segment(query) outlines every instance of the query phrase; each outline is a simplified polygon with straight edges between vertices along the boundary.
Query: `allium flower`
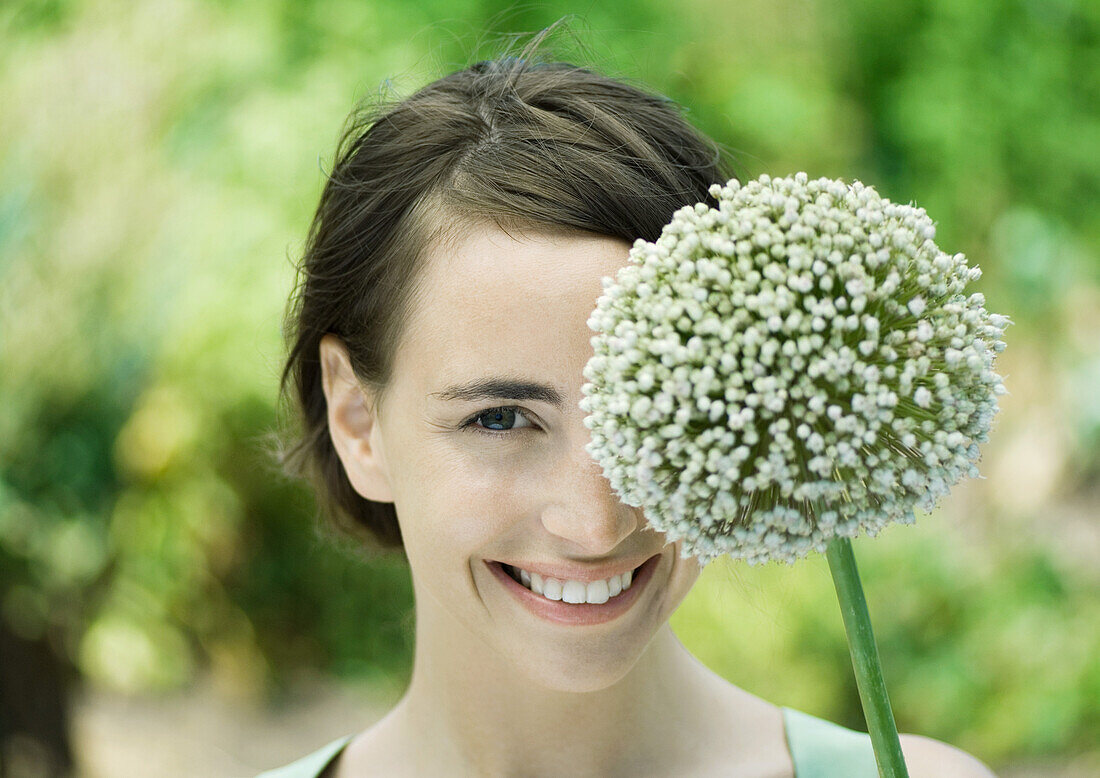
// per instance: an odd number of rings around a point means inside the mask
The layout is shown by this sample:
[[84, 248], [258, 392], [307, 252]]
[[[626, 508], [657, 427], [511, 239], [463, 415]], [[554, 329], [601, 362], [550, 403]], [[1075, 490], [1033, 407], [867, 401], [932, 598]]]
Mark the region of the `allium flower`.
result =
[[704, 564], [725, 553], [753, 564], [776, 560], [790, 563], [840, 537], [873, 536], [889, 522], [912, 523], [914, 504], [929, 512], [962, 476], [978, 477], [979, 443], [985, 443], [1004, 385], [992, 366], [1009, 318], [985, 311], [982, 293], [963, 295], [964, 286], [982, 274], [960, 254], [947, 255], [934, 244], [935, 227], [922, 208], [892, 203], [867, 185], [798, 175], [711, 186], [718, 208], [701, 203], [679, 209], [655, 244], [638, 239], [617, 279], [603, 278], [604, 291], [587, 325], [596, 333], [581, 402], [593, 440], [587, 448], [625, 504], [644, 507], [653, 527]]

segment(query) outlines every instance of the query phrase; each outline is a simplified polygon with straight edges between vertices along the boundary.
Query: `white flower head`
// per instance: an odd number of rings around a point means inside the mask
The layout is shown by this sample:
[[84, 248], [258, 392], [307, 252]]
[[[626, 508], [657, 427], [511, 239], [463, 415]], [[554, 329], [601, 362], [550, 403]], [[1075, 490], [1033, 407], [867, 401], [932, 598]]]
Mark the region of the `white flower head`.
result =
[[608, 279], [589, 322], [594, 355], [585, 368], [582, 405], [592, 440], [587, 449], [626, 504], [644, 508], [651, 525], [704, 564], [725, 553], [755, 564], [776, 560], [791, 563], [839, 536], [876, 535], [887, 523], [913, 523], [915, 504], [928, 511], [963, 477], [977, 477], [978, 443], [986, 442], [1004, 382], [992, 369], [1009, 318], [986, 311], [982, 293], [964, 294], [965, 285], [981, 275], [961, 254], [947, 255], [934, 244], [935, 227], [922, 208], [892, 203], [866, 185], [822, 178], [812, 181], [802, 174], [711, 186], [717, 208], [701, 203], [679, 209], [655, 243], [637, 240], [616, 279]]

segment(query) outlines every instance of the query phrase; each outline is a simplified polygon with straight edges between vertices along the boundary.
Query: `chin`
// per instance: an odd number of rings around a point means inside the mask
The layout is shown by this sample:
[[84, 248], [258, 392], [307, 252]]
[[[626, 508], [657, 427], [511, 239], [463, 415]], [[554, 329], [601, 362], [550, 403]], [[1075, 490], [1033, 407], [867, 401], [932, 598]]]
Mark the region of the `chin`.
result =
[[600, 668], [556, 668], [543, 665], [541, 668], [528, 668], [533, 682], [549, 690], [567, 693], [584, 693], [597, 692], [614, 686], [627, 675], [634, 664], [619, 662], [616, 667]]
[[550, 690], [573, 693], [596, 692], [613, 686], [627, 676], [644, 652], [646, 644], [635, 645], [633, 640], [624, 640], [621, 634], [609, 635], [607, 640], [594, 640], [590, 637], [578, 643], [563, 640], [555, 647], [544, 644], [541, 651], [531, 652], [519, 647], [508, 647], [507, 658], [517, 674], [527, 677], [533, 683]]

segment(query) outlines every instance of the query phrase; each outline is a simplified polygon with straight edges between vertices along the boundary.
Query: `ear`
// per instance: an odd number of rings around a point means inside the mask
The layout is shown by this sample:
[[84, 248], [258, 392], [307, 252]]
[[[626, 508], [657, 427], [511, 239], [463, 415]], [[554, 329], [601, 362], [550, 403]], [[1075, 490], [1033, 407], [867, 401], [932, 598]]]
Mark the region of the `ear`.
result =
[[352, 486], [365, 499], [381, 503], [394, 502], [381, 443], [381, 433], [370, 399], [354, 374], [345, 344], [336, 336], [330, 333], [324, 335], [319, 345], [319, 355], [322, 372], [322, 387], [326, 398], [329, 433]]

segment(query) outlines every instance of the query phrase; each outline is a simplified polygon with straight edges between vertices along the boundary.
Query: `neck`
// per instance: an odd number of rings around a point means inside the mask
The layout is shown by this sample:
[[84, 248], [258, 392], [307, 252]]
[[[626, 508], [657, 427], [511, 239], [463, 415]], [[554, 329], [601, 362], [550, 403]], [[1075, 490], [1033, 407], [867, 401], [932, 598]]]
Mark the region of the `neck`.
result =
[[685, 733], [699, 734], [713, 718], [714, 706], [722, 693], [715, 677], [684, 648], [665, 621], [636, 660], [617, 680], [590, 690], [574, 691], [551, 687], [528, 674], [522, 674], [512, 662], [438, 612], [425, 613], [418, 605], [416, 659], [410, 688], [393, 714], [428, 752], [421, 755], [432, 763], [462, 767], [451, 774], [555, 774], [590, 775], [645, 774], [661, 763], [684, 764]]

